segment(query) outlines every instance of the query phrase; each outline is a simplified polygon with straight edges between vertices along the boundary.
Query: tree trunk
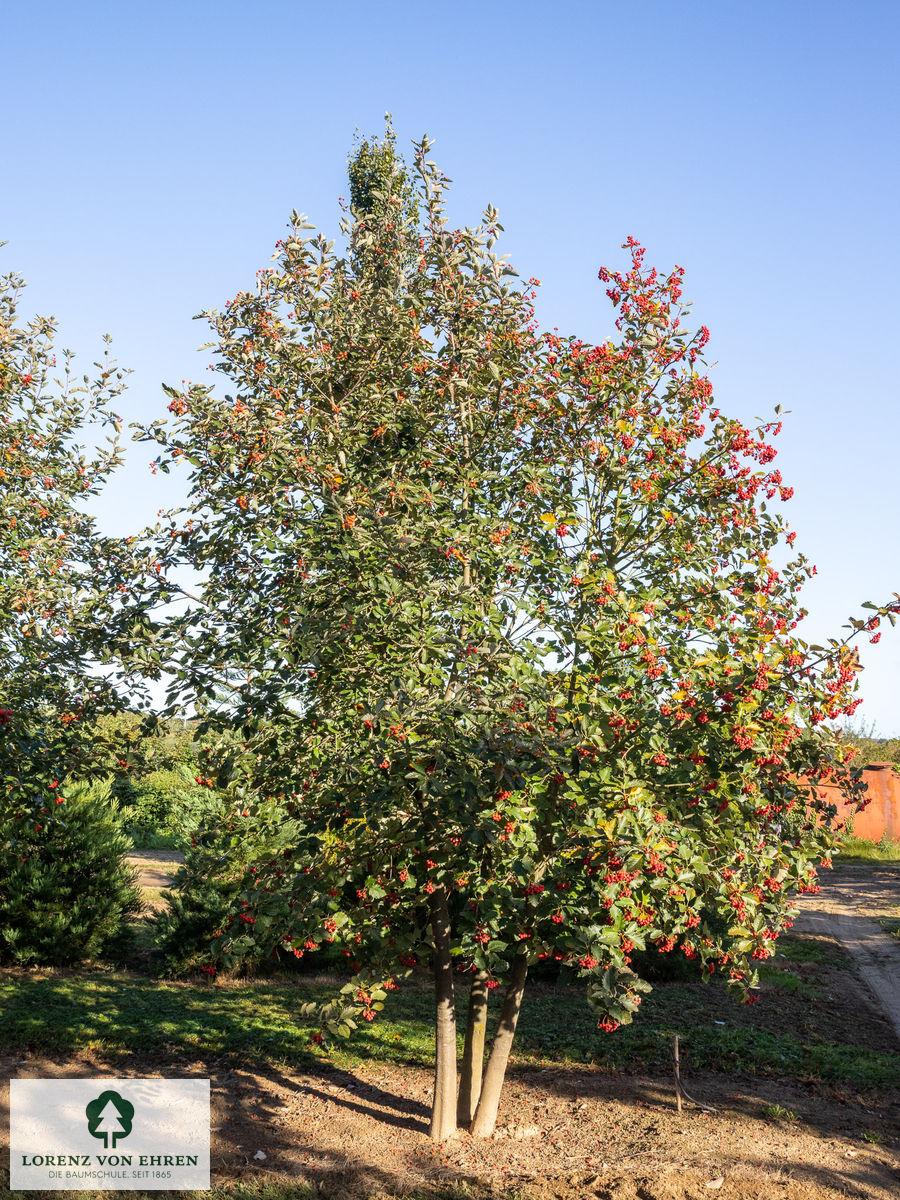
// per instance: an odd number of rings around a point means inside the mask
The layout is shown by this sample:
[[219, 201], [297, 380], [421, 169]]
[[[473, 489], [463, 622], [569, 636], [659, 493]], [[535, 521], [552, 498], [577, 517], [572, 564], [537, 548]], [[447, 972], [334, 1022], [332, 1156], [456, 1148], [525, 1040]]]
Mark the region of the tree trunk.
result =
[[474, 1116], [481, 1093], [488, 1004], [487, 973], [479, 970], [473, 977], [470, 991], [462, 1068], [457, 1109], [458, 1125], [468, 1127]]
[[430, 1128], [431, 1137], [441, 1141], [456, 1132], [456, 1098], [457, 1080], [456, 1029], [453, 974], [450, 953], [450, 922], [446, 892], [442, 886], [431, 893], [430, 902], [431, 922], [434, 941], [434, 969], [436, 1046], [435, 1057], [434, 1097]]
[[518, 1019], [527, 973], [527, 959], [525, 955], [518, 955], [513, 964], [511, 978], [502, 1007], [499, 1026], [494, 1037], [480, 1097], [471, 1129], [472, 1136], [487, 1137], [494, 1133], [501, 1092]]

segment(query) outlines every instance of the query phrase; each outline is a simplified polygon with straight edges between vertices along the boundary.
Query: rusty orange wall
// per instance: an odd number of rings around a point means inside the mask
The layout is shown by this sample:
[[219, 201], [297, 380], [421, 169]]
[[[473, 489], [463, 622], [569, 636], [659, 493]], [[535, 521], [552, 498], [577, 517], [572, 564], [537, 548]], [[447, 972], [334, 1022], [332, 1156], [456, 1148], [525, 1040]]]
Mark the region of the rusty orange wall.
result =
[[[867, 786], [868, 805], [853, 818], [853, 834], [860, 838], [877, 842], [885, 835], [891, 840], [900, 841], [900, 775], [891, 764], [871, 764], [863, 770], [863, 779]], [[838, 804], [839, 814], [843, 814], [847, 806], [839, 797], [828, 797]], [[836, 790], [829, 787], [828, 792]]]

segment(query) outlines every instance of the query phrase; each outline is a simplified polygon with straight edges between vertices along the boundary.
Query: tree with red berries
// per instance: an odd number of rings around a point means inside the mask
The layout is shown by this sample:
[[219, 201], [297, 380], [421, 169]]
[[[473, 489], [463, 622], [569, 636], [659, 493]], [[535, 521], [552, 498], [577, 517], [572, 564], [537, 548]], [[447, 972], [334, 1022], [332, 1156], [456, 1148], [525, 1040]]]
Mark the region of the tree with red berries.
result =
[[109, 636], [123, 560], [119, 548], [99, 534], [85, 507], [120, 460], [117, 434], [90, 452], [79, 439], [119, 424], [109, 406], [123, 389], [123, 375], [105, 354], [93, 377], [77, 378], [72, 355], [66, 351], [58, 368], [53, 346], [55, 322], [39, 316], [24, 324], [17, 316], [23, 280], [10, 273], [0, 279], [0, 796], [0, 820], [4, 845], [26, 819], [46, 820], [56, 809], [60, 781], [93, 752], [81, 732], [83, 721], [96, 709], [117, 705], [109, 674], [97, 668], [111, 656]]
[[[419, 963], [433, 972], [437, 1029], [432, 1135], [443, 1139], [464, 1123], [478, 1136], [491, 1133], [530, 967], [551, 958], [580, 973], [603, 1031], [631, 1020], [649, 986], [631, 968], [634, 949], [680, 950], [752, 997], [755, 961], [766, 957], [791, 914], [790, 893], [811, 886], [834, 841], [831, 810], [816, 788], [827, 779], [856, 787], [825, 722], [853, 709], [857, 658], [848, 638], [813, 648], [800, 639], [798, 590], [811, 571], [774, 505], [791, 494], [772, 463], [777, 420], [752, 430], [720, 413], [701, 369], [708, 332], [687, 327], [680, 268], [659, 276], [632, 240], [625, 272], [600, 272], [616, 311], [617, 337], [600, 345], [538, 331], [532, 305], [538, 280], [524, 285], [493, 249], [502, 227], [492, 207], [475, 228], [450, 228], [443, 203], [448, 182], [419, 143], [412, 169], [398, 158], [391, 135], [353, 157], [344, 255], [296, 214], [270, 268], [211, 319], [218, 368], [232, 391], [197, 385], [169, 392], [174, 420], [144, 432], [160, 444], [159, 467], [188, 464], [192, 497], [150, 547], [158, 600], [188, 602], [155, 633], [176, 673], [171, 696], [199, 704], [221, 782], [235, 800], [228, 837], [257, 837], [260, 851], [237, 902], [210, 950], [209, 970], [277, 945], [301, 955], [340, 942], [358, 974], [321, 1014], [324, 1037], [348, 1036], [359, 1021], [373, 1019], [398, 981]], [[454, 994], [458, 979], [470, 981], [464, 1056], [458, 1075]], [[488, 993], [503, 989], [498, 1029], [484, 1065]], [[178, 584], [187, 565], [202, 582], [189, 592]]]

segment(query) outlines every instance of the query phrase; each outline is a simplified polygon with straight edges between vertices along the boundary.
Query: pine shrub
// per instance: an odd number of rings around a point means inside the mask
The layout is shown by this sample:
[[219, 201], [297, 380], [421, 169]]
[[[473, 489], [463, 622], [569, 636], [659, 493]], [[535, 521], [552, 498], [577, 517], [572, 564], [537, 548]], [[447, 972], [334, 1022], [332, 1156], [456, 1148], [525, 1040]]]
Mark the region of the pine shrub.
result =
[[238, 904], [238, 897], [245, 886], [245, 870], [238, 864], [229, 865], [218, 856], [201, 846], [188, 848], [185, 863], [178, 873], [173, 886], [165, 893], [166, 907], [155, 916], [156, 933], [155, 942], [161, 956], [161, 970], [165, 975], [179, 976], [199, 969], [210, 961], [210, 948], [215, 938], [229, 923]]
[[129, 921], [143, 910], [134, 872], [124, 861], [131, 847], [107, 783], [70, 784], [63, 790], [65, 798], [45, 823], [29, 814], [13, 814], [0, 820], [0, 962], [20, 966], [66, 966], [97, 957], [115, 947], [121, 952]]

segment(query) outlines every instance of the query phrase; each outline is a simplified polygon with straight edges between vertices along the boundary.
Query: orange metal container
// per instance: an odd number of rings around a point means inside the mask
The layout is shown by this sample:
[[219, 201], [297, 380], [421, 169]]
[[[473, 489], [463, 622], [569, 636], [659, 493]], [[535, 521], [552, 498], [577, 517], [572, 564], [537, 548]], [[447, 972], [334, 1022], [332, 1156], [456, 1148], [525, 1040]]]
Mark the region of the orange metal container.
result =
[[[852, 818], [852, 834], [862, 839], [876, 842], [886, 835], [889, 840], [900, 841], [900, 775], [891, 763], [872, 763], [862, 771], [863, 780], [867, 787], [868, 805]], [[836, 796], [829, 794], [828, 798], [838, 806], [839, 815], [844, 817], [849, 807], [840, 795]], [[836, 788], [830, 785], [823, 789], [830, 793], [838, 792]]]

